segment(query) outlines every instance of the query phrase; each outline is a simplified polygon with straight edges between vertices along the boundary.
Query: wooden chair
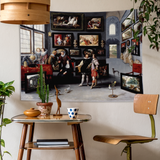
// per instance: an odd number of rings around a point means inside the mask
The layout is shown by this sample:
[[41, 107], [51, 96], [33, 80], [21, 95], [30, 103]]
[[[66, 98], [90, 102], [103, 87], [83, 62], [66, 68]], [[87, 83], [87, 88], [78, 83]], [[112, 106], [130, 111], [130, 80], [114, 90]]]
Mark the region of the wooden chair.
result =
[[123, 150], [122, 153], [127, 153], [127, 160], [131, 160], [132, 159], [131, 154], [131, 144], [141, 143], [143, 143], [141, 144], [150, 142], [154, 140], [157, 140], [157, 138], [155, 138], [155, 124], [153, 115], [156, 115], [157, 111], [157, 107], [159, 95], [140, 94], [137, 94], [134, 98], [134, 112], [137, 113], [145, 114], [149, 114], [151, 122], [152, 135], [153, 136], [149, 137], [134, 135], [120, 135], [116, 136], [108, 135], [97, 135], [92, 138], [96, 141], [112, 144], [116, 145], [117, 144], [121, 142], [124, 143], [128, 144], [127, 145]]

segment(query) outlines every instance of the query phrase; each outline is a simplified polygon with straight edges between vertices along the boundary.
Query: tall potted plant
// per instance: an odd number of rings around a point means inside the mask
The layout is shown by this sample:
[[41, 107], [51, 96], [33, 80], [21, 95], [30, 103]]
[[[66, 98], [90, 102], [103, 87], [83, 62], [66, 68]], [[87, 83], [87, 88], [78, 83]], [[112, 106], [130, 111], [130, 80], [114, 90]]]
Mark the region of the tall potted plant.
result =
[[38, 109], [41, 111], [41, 115], [39, 116], [48, 116], [50, 114], [53, 103], [52, 102], [48, 102], [49, 100], [49, 86], [48, 84], [46, 88], [45, 80], [43, 72], [43, 68], [41, 64], [40, 66], [40, 70], [38, 82], [37, 88], [37, 92], [41, 100], [41, 102], [37, 102]]
[[6, 124], [10, 124], [11, 122], [11, 120], [7, 118], [3, 118], [4, 113], [5, 101], [6, 97], [10, 97], [15, 90], [15, 88], [11, 85], [15, 82], [13, 81], [7, 83], [3, 83], [1, 80], [0, 82], [0, 143], [1, 141], [0, 150], [0, 160], [3, 160], [4, 153], [5, 155], [6, 153], [10, 155], [12, 155], [7, 151], [3, 151], [3, 152], [2, 154], [2, 150], [1, 146], [5, 147], [5, 142], [2, 138], [1, 140], [2, 131], [2, 127], [8, 125]]

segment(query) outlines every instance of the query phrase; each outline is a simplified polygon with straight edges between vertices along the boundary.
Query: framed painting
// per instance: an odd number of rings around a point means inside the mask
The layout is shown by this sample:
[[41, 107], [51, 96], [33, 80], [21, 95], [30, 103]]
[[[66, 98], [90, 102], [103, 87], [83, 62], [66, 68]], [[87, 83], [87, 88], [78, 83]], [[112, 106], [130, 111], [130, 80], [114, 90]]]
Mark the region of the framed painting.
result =
[[117, 53], [118, 49], [117, 51], [118, 47], [117, 49], [117, 44], [109, 44], [109, 58], [117, 58]]
[[70, 49], [69, 52], [70, 57], [80, 57], [81, 55], [81, 50], [79, 49]]
[[109, 64], [105, 64], [107, 63], [103, 60], [99, 60], [99, 70], [98, 71], [100, 78], [107, 77], [109, 76]]
[[84, 14], [78, 13], [59, 13], [51, 12], [51, 30], [57, 30], [62, 31], [62, 30], [66, 31], [70, 30], [74, 31], [83, 30], [84, 23], [83, 25], [84, 19]]
[[[39, 77], [39, 73], [37, 72], [33, 73], [25, 73], [25, 93], [29, 93], [37, 90], [38, 81]], [[46, 82], [46, 72], [43, 72], [43, 76], [45, 79]]]
[[141, 22], [137, 22], [134, 26], [134, 30], [135, 32], [139, 31], [139, 34], [142, 33], [142, 23]]
[[134, 9], [123, 22], [122, 21], [121, 28], [122, 33], [124, 31], [133, 24], [133, 20], [135, 19], [134, 16]]
[[96, 56], [106, 56], [105, 49], [97, 48], [96, 52]]
[[[55, 102], [56, 98], [54, 84], [58, 88], [61, 101], [74, 103], [85, 102], [83, 103], [89, 102], [93, 103], [98, 102], [106, 102], [110, 103], [121, 102], [132, 102], [135, 94], [121, 89], [121, 78], [119, 73], [127, 73], [134, 69], [133, 68], [134, 64], [130, 67], [130, 58], [127, 53], [127, 50], [132, 44], [139, 48], [134, 51], [132, 56], [135, 63], [142, 63], [143, 63], [141, 39], [138, 45], [134, 44], [133, 38], [133, 27], [138, 21], [134, 22], [128, 21], [128, 18], [131, 13], [130, 10], [116, 10], [110, 11], [109, 10], [102, 12], [72, 12], [50, 11], [50, 24], [38, 26], [34, 26], [20, 25], [20, 55], [21, 63], [20, 61], [21, 79], [21, 100], [26, 101], [38, 101], [39, 97], [36, 93], [36, 79], [26, 86], [26, 94], [25, 91], [25, 74], [33, 72], [36, 74], [39, 70], [39, 59], [45, 60], [46, 64], [42, 63], [43, 67], [43, 71], [46, 71], [46, 83], [50, 85], [50, 101]], [[29, 55], [31, 54], [26, 55], [22, 53], [30, 52], [31, 47], [34, 51], [37, 47], [37, 43], [31, 43], [35, 41], [35, 36], [28, 36], [28, 41], [24, 43], [24, 39], [28, 34], [28, 30], [38, 33], [40, 33], [44, 27], [45, 31], [43, 36], [39, 36], [39, 44], [39, 48], [43, 48], [47, 51], [45, 53], [41, 52], [42, 57], [40, 57], [40, 53], [36, 52], [34, 54], [36, 60], [29, 60], [34, 58]], [[111, 91], [109, 85], [112, 81], [116, 81], [115, 94], [122, 95], [115, 98], [111, 98], [107, 96], [111, 94]], [[94, 66], [89, 65], [93, 62], [96, 66], [96, 61], [92, 61], [94, 53], [95, 54], [99, 63], [97, 73], [92, 70]], [[94, 76], [97, 77], [97, 87], [90, 89], [94, 80]], [[124, 31], [121, 33], [121, 24], [125, 21]], [[115, 17], [115, 13], [121, 13], [119, 19]], [[140, 71], [140, 65], [137, 65], [136, 71]], [[86, 53], [89, 56], [88, 61], [85, 57]], [[136, 11], [134, 11], [134, 17], [136, 20]], [[140, 73], [135, 73], [135, 75], [140, 75]], [[24, 47], [29, 44], [28, 48]], [[123, 33], [123, 41], [121, 39]], [[141, 56], [134, 56], [139, 54]], [[134, 60], [138, 58], [137, 62]], [[45, 44], [41, 43], [40, 42], [45, 42]], [[141, 37], [141, 34], [137, 35]]]
[[96, 48], [100, 46], [100, 44], [101, 34], [97, 33], [93, 34], [95, 33], [88, 34], [90, 33], [78, 33], [78, 47], [88, 47], [86, 48], [95, 47]]
[[137, 43], [136, 39], [132, 39], [131, 42], [131, 46], [134, 46], [134, 48], [131, 53], [131, 54], [136, 56], [140, 56], [140, 42], [138, 41]]
[[85, 20], [85, 29], [88, 31], [103, 31], [104, 25], [104, 21], [102, 16], [98, 17], [94, 16], [90, 17], [86, 17]]
[[128, 40], [128, 39], [132, 38], [132, 27], [130, 27], [130, 28], [126, 30], [126, 31], [122, 33], [122, 41]]
[[126, 50], [126, 42], [122, 43], [121, 44], [121, 53], [124, 53]]
[[130, 40], [127, 40], [126, 44], [128, 45], [126, 46], [130, 46]]
[[134, 93], [139, 94], [137, 93], [142, 94], [143, 94], [142, 81], [142, 76], [136, 75], [127, 74], [121, 73], [121, 89]]
[[87, 53], [89, 56], [90, 57], [92, 57], [93, 54], [95, 54], [95, 50], [93, 49], [84, 49], [83, 52], [84, 57]]
[[68, 47], [69, 48], [73, 46], [73, 34], [71, 33], [53, 33], [52, 36], [53, 39], [52, 40], [53, 46], [52, 44], [53, 48], [55, 47], [59, 48], [57, 47], [61, 48], [63, 47], [67, 48]]

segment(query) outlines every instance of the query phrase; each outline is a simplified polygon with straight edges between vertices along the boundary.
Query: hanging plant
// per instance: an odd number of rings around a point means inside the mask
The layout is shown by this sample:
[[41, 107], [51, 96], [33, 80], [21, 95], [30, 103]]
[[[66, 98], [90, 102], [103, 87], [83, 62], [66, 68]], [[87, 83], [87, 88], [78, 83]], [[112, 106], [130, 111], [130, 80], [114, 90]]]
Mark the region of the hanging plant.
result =
[[[150, 48], [153, 49], [157, 49], [155, 50], [159, 51], [160, 45], [160, 0], [140, 0], [141, 2], [139, 8], [139, 12], [138, 14], [139, 20], [143, 25], [143, 35], [148, 37], [148, 38], [150, 42]], [[134, 40], [135, 38], [137, 42], [139, 39], [138, 34], [139, 34], [138, 30], [136, 33], [133, 29]], [[133, 8], [131, 9], [131, 13], [134, 9], [135, 2], [136, 4], [138, 0], [133, 0]]]
[[15, 90], [14, 86], [11, 85], [15, 82], [13, 81], [6, 83], [2, 83], [4, 82], [0, 81], [0, 160], [4, 160], [3, 159], [4, 154], [7, 154], [12, 155], [7, 151], [3, 151], [3, 154], [2, 151], [1, 145], [3, 147], [5, 147], [5, 141], [1, 138], [2, 132], [2, 127], [6, 126], [6, 125], [11, 123], [12, 122], [11, 120], [7, 118], [3, 118], [4, 113], [5, 101], [6, 97], [10, 97]]

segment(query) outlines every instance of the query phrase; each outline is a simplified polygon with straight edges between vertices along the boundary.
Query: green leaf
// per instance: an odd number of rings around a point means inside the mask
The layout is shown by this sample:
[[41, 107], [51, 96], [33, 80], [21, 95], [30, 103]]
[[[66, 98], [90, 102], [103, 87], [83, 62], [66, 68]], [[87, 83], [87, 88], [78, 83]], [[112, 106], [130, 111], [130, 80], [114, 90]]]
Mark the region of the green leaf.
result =
[[153, 44], [151, 44], [150, 47], [151, 49], [153, 46]]
[[157, 19], [157, 17], [155, 17], [154, 16], [153, 21]]
[[131, 8], [130, 13], [135, 9], [133, 8]]
[[155, 11], [159, 10], [158, 9], [157, 4], [155, 7]]
[[2, 155], [0, 155], [0, 160], [2, 160]]
[[142, 8], [143, 6], [145, 2], [146, 1], [142, 1], [140, 5]]
[[1, 141], [1, 146], [5, 147], [5, 142], [2, 138]]
[[4, 118], [3, 121], [3, 126], [7, 126], [5, 125], [12, 123], [12, 121], [10, 119], [6, 118]]
[[148, 38], [152, 44], [152, 42], [153, 41], [150, 35], [148, 35]]
[[7, 88], [7, 87], [12, 85], [14, 82], [15, 81], [12, 81], [4, 84], [5, 88]]
[[6, 104], [2, 101], [0, 101], [0, 107], [4, 104]]
[[155, 41], [159, 40], [158, 39], [158, 35], [156, 33], [155, 37]]
[[2, 153], [5, 154], [5, 153], [11, 155], [9, 156], [13, 156], [9, 153], [11, 152], [5, 151]]
[[135, 20], [133, 18], [133, 23], [135, 23]]
[[144, 37], [147, 33], [146, 25], [143, 29], [143, 31]]
[[148, 21], [149, 19], [149, 13], [146, 12], [145, 15], [146, 20]]
[[9, 86], [5, 89], [7, 89], [11, 91], [15, 91], [15, 88], [13, 86]]
[[4, 84], [1, 80], [0, 82], [0, 85], [3, 86], [4, 86]]
[[139, 33], [139, 30], [135, 32], [134, 35], [134, 39], [136, 39]]

